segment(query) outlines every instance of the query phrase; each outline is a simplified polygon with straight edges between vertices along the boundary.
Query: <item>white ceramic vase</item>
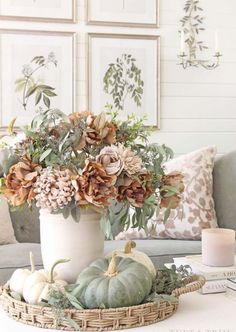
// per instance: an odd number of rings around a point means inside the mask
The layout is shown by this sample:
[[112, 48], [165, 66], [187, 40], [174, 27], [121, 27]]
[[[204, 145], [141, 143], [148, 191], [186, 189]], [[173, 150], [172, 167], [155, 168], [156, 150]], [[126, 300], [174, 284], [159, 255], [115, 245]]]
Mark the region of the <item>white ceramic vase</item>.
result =
[[81, 214], [79, 222], [75, 222], [71, 216], [65, 219], [62, 214], [52, 214], [48, 211], [44, 209], [40, 209], [40, 225], [41, 249], [44, 268], [48, 270], [57, 259], [70, 259], [70, 262], [58, 265], [55, 270], [61, 278], [69, 283], [74, 283], [76, 280], [80, 272], [94, 260], [99, 257], [103, 257], [104, 253], [104, 235], [100, 227], [100, 215], [92, 210], [81, 211]]

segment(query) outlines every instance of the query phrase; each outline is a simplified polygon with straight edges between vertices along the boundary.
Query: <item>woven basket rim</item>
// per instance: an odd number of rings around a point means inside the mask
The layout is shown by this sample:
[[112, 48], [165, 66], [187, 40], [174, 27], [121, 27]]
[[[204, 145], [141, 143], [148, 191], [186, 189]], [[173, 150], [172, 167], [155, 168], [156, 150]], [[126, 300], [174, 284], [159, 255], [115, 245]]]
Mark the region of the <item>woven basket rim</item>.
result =
[[9, 317], [17, 321], [25, 324], [48, 329], [69, 330], [77, 330], [69, 326], [66, 317], [72, 319], [79, 326], [82, 331], [104, 331], [130, 329], [131, 328], [144, 326], [156, 323], [173, 315], [177, 310], [179, 303], [179, 296], [182, 294], [189, 293], [201, 288], [205, 282], [204, 278], [200, 276], [192, 276], [185, 279], [184, 286], [173, 291], [172, 294], [177, 301], [171, 302], [162, 298], [158, 303], [154, 302], [149, 302], [128, 307], [97, 309], [82, 309], [70, 308], [62, 310], [64, 314], [59, 324], [59, 326], [52, 307], [37, 305], [32, 305], [22, 301], [13, 298], [10, 294], [9, 283], [2, 287], [0, 287], [0, 299], [3, 305], [3, 309], [5, 310]]
[[[186, 277], [184, 281], [185, 286], [178, 288], [174, 290], [173, 291], [171, 295], [175, 297], [177, 301], [179, 297], [179, 296], [185, 294], [192, 292], [193, 292], [199, 289], [204, 285], [206, 280], [203, 276], [199, 275], [194, 275], [192, 276]], [[90, 313], [97, 312], [113, 312], [122, 311], [125, 309], [130, 308], [134, 309], [145, 308], [153, 305], [157, 303], [154, 302], [146, 302], [148, 303], [144, 303], [127, 307], [109, 308], [82, 309], [78, 309], [74, 308], [64, 309], [65, 312], [81, 312], [86, 311], [87, 313], [92, 312]], [[0, 287], [0, 297], [1, 299], [1, 294], [3, 295], [15, 303], [21, 304], [23, 303], [28, 306], [35, 309], [38, 309], [39, 307], [43, 309], [45, 308], [49, 309], [51, 307], [42, 307], [44, 306], [30, 304], [13, 298], [9, 293], [10, 293], [9, 282], [7, 282], [4, 286]], [[161, 298], [159, 303], [162, 303], [169, 302]]]
[[[85, 309], [79, 309], [73, 308], [63, 309], [63, 311], [67, 313], [70, 312], [74, 312], [72, 313], [79, 312], [84, 312], [88, 313], [101, 312], [105, 313], [108, 312], [114, 312], [121, 311], [129, 309], [140, 309], [154, 306], [159, 305], [162, 303], [166, 303], [168, 304], [169, 302], [163, 299], [160, 299], [160, 301], [158, 304], [155, 302], [149, 302], [131, 306], [127, 307], [109, 308], [105, 308]], [[39, 309], [40, 308], [43, 310], [48, 310], [53, 309], [49, 306], [45, 306], [29, 304], [29, 303], [15, 299], [10, 295], [10, 290], [6, 289], [3, 289], [2, 296], [3, 296], [8, 299], [8, 300], [20, 305], [24, 304], [28, 307], [35, 309]], [[178, 303], [178, 297], [174, 297], [176, 298], [176, 303]]]

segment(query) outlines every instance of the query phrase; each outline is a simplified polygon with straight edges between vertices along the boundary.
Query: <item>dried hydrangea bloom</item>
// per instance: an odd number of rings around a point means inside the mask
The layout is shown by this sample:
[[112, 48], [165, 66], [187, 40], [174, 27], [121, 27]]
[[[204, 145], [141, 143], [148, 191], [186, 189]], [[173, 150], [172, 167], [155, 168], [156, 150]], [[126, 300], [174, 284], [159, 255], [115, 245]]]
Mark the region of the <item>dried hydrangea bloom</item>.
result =
[[108, 175], [104, 168], [100, 163], [91, 161], [87, 161], [86, 165], [83, 171], [82, 175], [77, 178], [78, 189], [76, 193], [75, 198], [79, 205], [89, 204], [89, 203], [94, 205], [98, 207], [104, 207], [109, 205], [109, 199], [116, 197], [116, 189], [114, 186], [116, 182], [117, 178], [115, 175]]
[[35, 184], [35, 189], [36, 197], [35, 195], [36, 202], [36, 206], [44, 209], [48, 209], [50, 211], [61, 209], [68, 205], [72, 200], [75, 194], [76, 189], [73, 184], [70, 171], [66, 169], [66, 170], [49, 169], [45, 168], [41, 173]]
[[30, 205], [33, 199], [35, 198], [34, 185], [35, 182], [41, 169], [41, 168], [38, 164], [34, 163], [29, 159], [25, 157], [23, 158], [16, 164], [11, 167], [5, 181], [5, 186], [3, 190], [3, 193], [9, 201], [11, 205], [16, 206], [20, 206], [26, 202]]

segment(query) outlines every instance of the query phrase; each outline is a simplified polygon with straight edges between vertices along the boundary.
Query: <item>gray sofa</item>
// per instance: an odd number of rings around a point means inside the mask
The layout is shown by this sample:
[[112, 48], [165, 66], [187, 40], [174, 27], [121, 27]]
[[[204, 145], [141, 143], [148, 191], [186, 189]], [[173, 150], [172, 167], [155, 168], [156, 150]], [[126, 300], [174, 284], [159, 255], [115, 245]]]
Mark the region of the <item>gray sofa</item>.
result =
[[[29, 268], [28, 255], [30, 251], [34, 252], [36, 267], [40, 268], [42, 265], [40, 250], [39, 222], [38, 221], [38, 211], [34, 210], [31, 212], [27, 211], [23, 211], [15, 213], [11, 213], [11, 217], [16, 237], [19, 243], [15, 244], [5, 245], [0, 246], [0, 284], [4, 284], [8, 280], [12, 273], [17, 268]], [[235, 187], [236, 181], [236, 152], [232, 152], [218, 159], [215, 164], [213, 178], [214, 176], [214, 198], [219, 227], [236, 229], [236, 191]], [[173, 257], [195, 254], [201, 253], [201, 241], [185, 240], [166, 240], [136, 240], [138, 249], [148, 254], [157, 267], [167, 262], [171, 262]], [[105, 252], [109, 252], [115, 249], [123, 247], [125, 241], [106, 241], [105, 246]]]

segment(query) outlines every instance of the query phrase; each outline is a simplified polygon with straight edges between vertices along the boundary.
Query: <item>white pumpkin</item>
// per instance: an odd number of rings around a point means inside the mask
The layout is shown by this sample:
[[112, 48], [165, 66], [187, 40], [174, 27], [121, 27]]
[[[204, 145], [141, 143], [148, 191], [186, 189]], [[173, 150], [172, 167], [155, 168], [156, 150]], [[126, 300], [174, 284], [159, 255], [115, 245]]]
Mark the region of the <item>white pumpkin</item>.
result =
[[19, 293], [22, 297], [23, 293], [23, 290], [25, 283], [27, 279], [31, 274], [35, 272], [35, 266], [32, 252], [30, 252], [30, 260], [31, 270], [27, 269], [18, 269], [14, 271], [9, 282], [10, 288], [10, 290]]
[[[144, 265], [149, 271], [150, 272], [153, 279], [154, 280], [156, 276], [156, 269], [150, 258], [144, 253], [136, 250], [134, 250], [132, 249], [136, 247], [136, 243], [134, 241], [131, 241], [127, 242], [123, 250], [117, 251], [116, 252], [118, 257], [130, 258]], [[111, 256], [112, 253], [108, 255]]]
[[29, 276], [26, 280], [23, 291], [23, 296], [26, 302], [30, 304], [37, 304], [41, 302], [42, 300], [47, 301], [49, 297], [49, 295], [50, 289], [52, 285], [55, 285], [59, 287], [63, 287], [68, 284], [67, 283], [66, 281], [60, 279], [54, 271], [55, 267], [59, 264], [69, 262], [69, 260], [57, 260], [53, 265], [50, 270], [51, 271], [47, 271], [43, 269], [36, 271]]

